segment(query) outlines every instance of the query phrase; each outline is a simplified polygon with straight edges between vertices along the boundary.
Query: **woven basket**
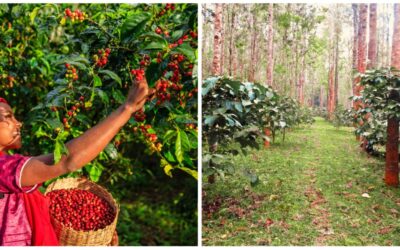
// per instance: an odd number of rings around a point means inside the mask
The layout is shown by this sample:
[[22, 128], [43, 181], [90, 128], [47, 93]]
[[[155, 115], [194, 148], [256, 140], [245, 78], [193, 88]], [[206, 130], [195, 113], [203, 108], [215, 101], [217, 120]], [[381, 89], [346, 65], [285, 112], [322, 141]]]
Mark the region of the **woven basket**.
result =
[[83, 178], [64, 178], [56, 181], [49, 185], [46, 190], [45, 195], [52, 191], [62, 189], [70, 189], [75, 188], [88, 191], [102, 198], [108, 202], [114, 210], [116, 215], [112, 223], [105, 228], [94, 231], [78, 231], [63, 225], [55, 219], [51, 218], [52, 223], [59, 241], [60, 245], [69, 246], [105, 246], [109, 245], [115, 232], [119, 211], [119, 206], [110, 194], [103, 188], [95, 183]]

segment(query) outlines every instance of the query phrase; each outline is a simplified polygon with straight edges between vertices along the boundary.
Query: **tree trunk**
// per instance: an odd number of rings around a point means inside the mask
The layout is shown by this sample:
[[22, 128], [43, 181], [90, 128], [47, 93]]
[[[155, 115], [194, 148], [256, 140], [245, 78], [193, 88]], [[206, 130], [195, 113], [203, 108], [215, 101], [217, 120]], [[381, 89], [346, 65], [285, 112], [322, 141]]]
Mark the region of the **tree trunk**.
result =
[[[368, 6], [367, 4], [359, 4], [359, 15], [358, 32], [358, 36], [357, 38], [358, 42], [357, 47], [358, 45], [357, 62], [357, 69], [359, 73], [365, 73], [366, 67], [366, 53], [367, 47], [366, 42], [367, 28]], [[359, 85], [358, 84], [360, 81], [360, 77], [358, 77], [354, 80], [357, 85], [355, 87], [355, 91], [354, 95], [356, 96], [360, 96], [363, 88]], [[363, 107], [363, 105], [361, 101], [357, 101], [355, 102], [354, 103], [354, 109], [357, 110]], [[360, 138], [358, 135], [356, 138], [358, 141]]]
[[212, 74], [215, 75], [220, 75], [221, 71], [221, 53], [222, 25], [222, 4], [215, 4], [215, 8], [214, 27], [214, 42], [213, 59], [213, 63]]
[[321, 85], [320, 89], [319, 102], [319, 106], [321, 110], [323, 107], [323, 88]]
[[253, 12], [251, 15], [252, 30], [251, 37], [250, 55], [249, 62], [249, 66], [248, 81], [250, 82], [254, 82], [255, 80], [255, 66], [256, 66], [254, 62], [255, 58], [256, 47], [257, 33], [257, 28], [256, 30], [257, 24], [257, 19], [255, 14]]
[[221, 60], [220, 75], [224, 75], [225, 51], [225, 17], [224, 13], [225, 8], [225, 4], [222, 4], [222, 8], [221, 21], [222, 23], [221, 28], [222, 26], [221, 35]]
[[304, 104], [304, 90], [305, 72], [305, 66], [306, 68], [305, 61], [305, 54], [303, 54], [302, 57], [301, 66], [302, 64], [302, 69], [300, 73], [299, 82], [299, 102], [302, 107]]
[[[385, 181], [386, 185], [398, 187], [399, 182], [399, 160], [398, 151], [399, 129], [399, 122], [396, 117], [388, 118], [387, 136], [386, 153]], [[394, 25], [393, 38], [391, 60], [391, 66], [397, 69], [400, 69], [400, 4], [395, 4], [394, 11]], [[393, 90], [388, 98], [396, 100], [400, 102], [399, 92]]]
[[273, 52], [274, 54], [273, 41], [273, 3], [270, 3], [269, 6], [269, 12], [268, 19], [269, 23], [268, 28], [268, 52], [267, 81], [267, 85], [274, 87], [273, 84], [273, 75], [274, 59]]
[[377, 4], [370, 4], [369, 9], [370, 9], [369, 28], [369, 33], [368, 54], [368, 60], [367, 69], [371, 69], [376, 67], [377, 59]]
[[233, 72], [234, 56], [234, 43], [233, 38], [234, 40], [235, 21], [235, 8], [234, 10], [235, 5], [233, 3], [232, 5], [230, 13], [228, 8], [228, 19], [230, 22], [230, 32], [229, 37], [230, 35], [229, 46], [229, 76], [233, 76]]
[[[367, 69], [371, 69], [376, 67], [377, 63], [377, 4], [370, 4], [369, 7], [369, 32], [368, 53], [368, 58]], [[367, 150], [368, 141], [364, 138], [363, 143], [363, 150]], [[371, 115], [370, 113], [367, 113], [364, 117], [365, 120], [368, 120]]]
[[334, 96], [333, 107], [332, 106], [333, 113], [336, 109], [337, 104], [338, 106], [338, 93], [339, 85], [338, 87], [339, 81], [339, 68], [338, 64], [339, 60], [339, 43], [340, 37], [338, 23], [335, 24], [336, 28], [335, 30], [336, 34], [335, 37], [336, 39], [335, 44], [336, 42], [335, 51], [335, 63], [334, 67], [335, 69], [334, 88]]
[[331, 62], [329, 71], [328, 86], [328, 101], [327, 105], [328, 115], [329, 120], [332, 120], [333, 118], [333, 113], [335, 98], [334, 79], [334, 64], [335, 63]]
[[[353, 34], [354, 38], [353, 39], [353, 59], [352, 63], [353, 67], [353, 70], [354, 72], [357, 68], [358, 57], [357, 59], [358, 51], [358, 5], [356, 4], [352, 4], [353, 14]], [[353, 95], [355, 95], [356, 91], [356, 80], [353, 74], [353, 83], [352, 87], [353, 91]], [[355, 104], [353, 101], [353, 106], [355, 109]]]

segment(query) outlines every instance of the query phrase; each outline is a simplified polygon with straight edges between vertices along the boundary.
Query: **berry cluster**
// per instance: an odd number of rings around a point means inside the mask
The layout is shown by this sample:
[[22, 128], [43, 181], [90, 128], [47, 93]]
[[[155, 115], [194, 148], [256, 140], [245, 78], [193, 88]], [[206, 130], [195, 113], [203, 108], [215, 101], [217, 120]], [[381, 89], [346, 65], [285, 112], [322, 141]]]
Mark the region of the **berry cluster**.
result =
[[78, 80], [78, 76], [77, 71], [75, 67], [70, 65], [71, 64], [66, 63], [65, 66], [67, 69], [67, 71], [65, 75], [66, 78], [71, 80], [74, 81]]
[[161, 63], [162, 61], [162, 57], [163, 57], [162, 53], [158, 52], [157, 55], [157, 60], [156, 58], [157, 62], [157, 63]]
[[158, 17], [160, 17], [164, 15], [168, 10], [173, 10], [171, 11], [175, 10], [175, 5], [170, 3], [167, 3], [163, 10], [159, 12], [161, 13], [158, 14]]
[[161, 28], [159, 27], [158, 26], [155, 30], [155, 33], [160, 34], [164, 33], [163, 32]]
[[145, 73], [143, 69], [132, 69], [131, 72], [132, 75], [136, 77], [134, 78], [138, 81], [139, 81], [143, 80], [144, 76]]
[[158, 80], [155, 86], [156, 88], [156, 93], [157, 99], [158, 99], [156, 104], [157, 106], [161, 105], [164, 101], [168, 100], [168, 102], [171, 98], [171, 94], [167, 92], [167, 89], [171, 86], [167, 80], [159, 79], [161, 80]]
[[71, 19], [72, 23], [73, 22], [77, 21], [82, 22], [87, 18], [87, 14], [83, 12], [82, 12], [78, 9], [73, 12], [68, 8], [65, 11], [65, 13], [66, 17]]
[[197, 130], [197, 128], [195, 124], [186, 124], [186, 128], [189, 129]]
[[159, 142], [157, 142], [158, 137], [150, 124], [144, 124], [146, 125], [141, 125], [138, 127], [134, 127], [133, 130], [135, 133], [139, 131], [140, 128], [140, 131], [144, 136], [147, 143], [150, 147], [150, 150], [154, 152], [155, 151], [160, 152], [162, 148], [162, 144]]
[[[79, 111], [80, 113], [80, 107], [84, 106], [83, 103], [85, 98], [83, 97], [85, 96], [80, 96], [79, 101], [80, 102], [76, 102], [71, 108], [71, 109], [67, 111], [66, 116], [62, 120], [64, 127], [67, 130], [71, 128], [69, 121], [71, 118], [76, 116]], [[56, 112], [58, 107], [52, 106], [51, 109], [54, 112]], [[58, 132], [61, 130], [57, 129], [57, 133]]]
[[134, 114], [134, 117], [135, 121], [139, 122], [143, 122], [146, 118], [146, 116], [143, 109], [142, 109], [138, 111], [137, 110]]
[[192, 38], [195, 39], [197, 38], [198, 34], [194, 31], [190, 31], [189, 33]]
[[79, 189], [61, 189], [50, 192], [46, 195], [50, 198], [50, 212], [51, 216], [65, 226], [70, 227], [78, 231], [86, 231], [102, 229], [111, 224], [113, 221], [116, 215], [113, 209], [108, 202], [92, 193], [88, 191]]
[[144, 58], [140, 61], [140, 66], [143, 67], [150, 65], [150, 56], [146, 54], [142, 57]]
[[107, 64], [108, 60], [108, 57], [111, 51], [110, 48], [106, 48], [105, 50], [101, 49], [98, 50], [98, 55], [94, 55], [93, 58], [93, 59], [98, 67], [103, 67]]

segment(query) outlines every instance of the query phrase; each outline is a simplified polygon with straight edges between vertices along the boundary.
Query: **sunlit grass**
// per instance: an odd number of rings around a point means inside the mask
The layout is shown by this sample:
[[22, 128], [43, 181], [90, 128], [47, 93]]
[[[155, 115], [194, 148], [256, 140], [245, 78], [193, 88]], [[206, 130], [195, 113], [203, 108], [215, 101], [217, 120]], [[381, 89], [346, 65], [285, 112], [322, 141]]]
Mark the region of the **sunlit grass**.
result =
[[[203, 245], [400, 245], [399, 232], [400, 190], [386, 187], [383, 182], [384, 161], [369, 157], [361, 150], [350, 127], [337, 129], [322, 119], [318, 119], [312, 127], [295, 129], [287, 134], [285, 142], [280, 139], [267, 150], [253, 151], [246, 156], [237, 156], [233, 160], [237, 170], [236, 174], [211, 185], [203, 181], [206, 195], [202, 203], [210, 202], [220, 197], [222, 201], [237, 200], [239, 204], [231, 204], [224, 202], [219, 210], [210, 216], [203, 214]], [[258, 174], [260, 181], [257, 186], [251, 187], [242, 172], [245, 168], [250, 169]], [[252, 195], [266, 195], [259, 206], [251, 208]], [[241, 209], [247, 212], [240, 218], [234, 212]], [[266, 220], [272, 221], [272, 225], [267, 225]]]

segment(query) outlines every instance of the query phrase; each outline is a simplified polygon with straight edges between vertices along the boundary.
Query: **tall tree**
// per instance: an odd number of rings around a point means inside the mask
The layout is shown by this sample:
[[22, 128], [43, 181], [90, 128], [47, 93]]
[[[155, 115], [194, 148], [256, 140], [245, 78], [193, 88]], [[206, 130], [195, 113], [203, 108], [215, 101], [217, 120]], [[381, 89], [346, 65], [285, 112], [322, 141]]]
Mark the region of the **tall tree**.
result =
[[[386, 156], [385, 177], [385, 183], [390, 186], [398, 186], [399, 182], [399, 158], [398, 154], [399, 126], [399, 120], [395, 117], [389, 117], [388, 121], [387, 130]], [[392, 46], [391, 63], [392, 67], [400, 70], [400, 4], [394, 4], [394, 26]], [[389, 98], [400, 102], [400, 98], [398, 90], [392, 90], [390, 93]]]
[[[357, 38], [358, 42], [357, 45], [358, 49], [357, 54], [357, 71], [361, 73], [365, 73], [366, 67], [366, 54], [367, 46], [366, 42], [367, 28], [368, 8], [368, 4], [359, 4], [359, 12], [358, 33]], [[358, 84], [361, 78], [357, 77], [356, 80], [355, 92], [354, 94], [355, 96], [359, 96], [361, 95], [362, 87]], [[362, 108], [363, 103], [362, 105], [361, 101], [358, 101], [354, 102], [354, 109], [357, 110], [361, 108]], [[356, 138], [359, 139], [359, 137]]]
[[235, 4], [234, 4], [233, 4], [227, 6], [230, 6], [231, 11], [227, 12], [229, 13], [228, 19], [230, 23], [229, 33], [229, 71], [228, 71], [230, 76], [233, 76], [233, 72], [234, 72], [233, 68], [235, 67], [235, 52], [234, 39], [235, 23], [235, 19], [236, 15], [235, 10]]
[[273, 31], [274, 33], [273, 26], [273, 3], [269, 3], [268, 26], [268, 53], [267, 72], [267, 85], [273, 87], [273, 76], [274, 58], [274, 49], [273, 44], [274, 46], [273, 37]]
[[257, 26], [258, 26], [257, 19], [256, 11], [254, 9], [253, 11], [250, 15], [250, 23], [252, 24], [252, 28], [250, 48], [249, 68], [248, 79], [250, 82], [254, 82], [255, 80], [255, 71], [256, 65], [255, 60], [256, 56], [257, 36], [258, 35]]
[[370, 69], [375, 68], [377, 63], [377, 4], [374, 3], [369, 5], [369, 32], [368, 53], [368, 61], [367, 68]]
[[224, 73], [225, 54], [225, 18], [224, 11], [225, 13], [225, 4], [222, 3], [222, 10], [221, 21], [222, 23], [221, 28], [222, 26], [221, 35], [221, 64], [220, 71], [219, 75], [223, 75]]
[[220, 75], [221, 71], [221, 61], [222, 31], [222, 4], [215, 4], [214, 21], [214, 44], [213, 59], [213, 63], [212, 74], [215, 75]]
[[[357, 55], [358, 57], [358, 5], [356, 4], [352, 4], [353, 16], [353, 56], [352, 60], [353, 70], [355, 72], [357, 68], [357, 64], [358, 60]], [[353, 78], [353, 86], [352, 84], [353, 90], [353, 95], [355, 95], [356, 91], [356, 85], [357, 83], [355, 78]], [[355, 104], [353, 104], [354, 106], [355, 108]]]

